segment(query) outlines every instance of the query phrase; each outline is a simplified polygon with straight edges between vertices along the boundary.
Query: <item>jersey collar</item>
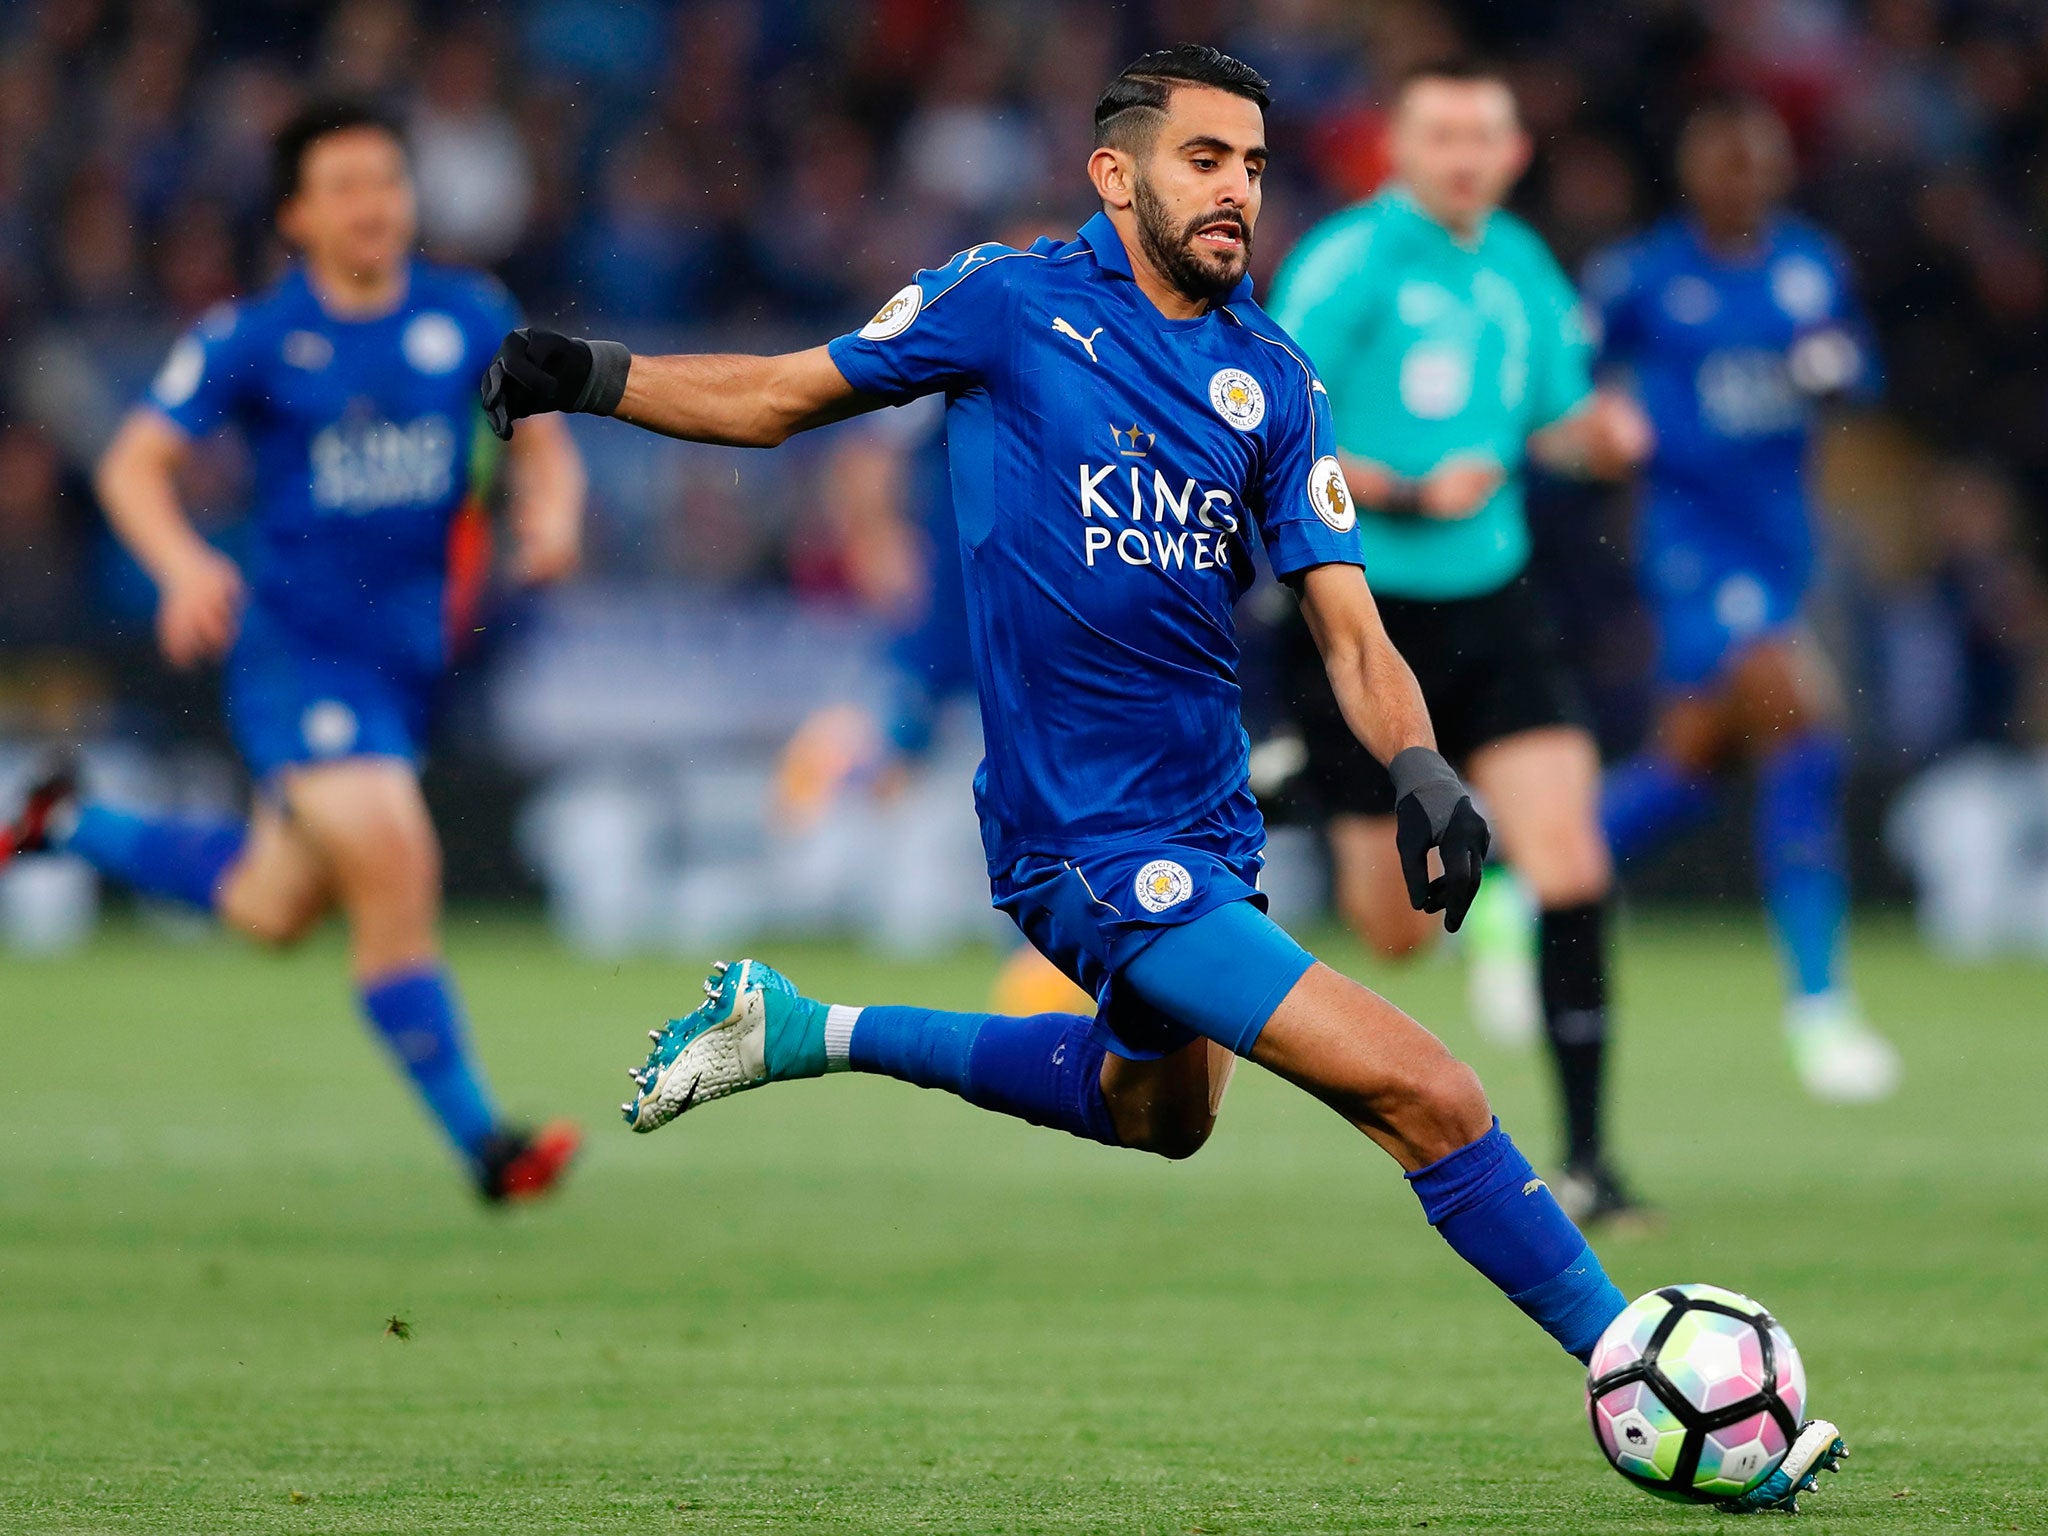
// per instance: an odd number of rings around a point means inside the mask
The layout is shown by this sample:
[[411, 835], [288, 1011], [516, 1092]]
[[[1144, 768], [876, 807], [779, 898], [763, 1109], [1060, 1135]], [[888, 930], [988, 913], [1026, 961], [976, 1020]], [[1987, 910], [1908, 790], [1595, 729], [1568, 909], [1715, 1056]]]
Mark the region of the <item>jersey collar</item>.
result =
[[[1116, 228], [1105, 212], [1098, 212], [1081, 227], [1078, 237], [1093, 250], [1098, 267], [1115, 275], [1134, 281], [1134, 275], [1126, 249]], [[1253, 281], [1248, 273], [1212, 310], [1250, 298], [1253, 290]]]
[[334, 325], [376, 325], [404, 312], [411, 303], [416, 284], [417, 263], [408, 257], [404, 266], [404, 278], [397, 300], [389, 307], [376, 313], [364, 314], [360, 313], [338, 314], [331, 312], [312, 283], [304, 259], [294, 259], [287, 266], [283, 284], [304, 304], [310, 307], [323, 323]]
[[1485, 245], [1494, 221], [1494, 212], [1489, 212], [1482, 219], [1470, 239], [1459, 236], [1422, 206], [1410, 187], [1399, 181], [1389, 184], [1381, 195], [1389, 206], [1400, 210], [1408, 217], [1434, 231], [1446, 242], [1467, 253], [1476, 253]]
[[1783, 217], [1774, 211], [1766, 219], [1751, 250], [1736, 254], [1723, 253], [1712, 246], [1698, 220], [1686, 212], [1675, 216], [1684, 238], [1698, 259], [1709, 264], [1731, 270], [1751, 270], [1765, 266], [1779, 253], [1783, 226]]

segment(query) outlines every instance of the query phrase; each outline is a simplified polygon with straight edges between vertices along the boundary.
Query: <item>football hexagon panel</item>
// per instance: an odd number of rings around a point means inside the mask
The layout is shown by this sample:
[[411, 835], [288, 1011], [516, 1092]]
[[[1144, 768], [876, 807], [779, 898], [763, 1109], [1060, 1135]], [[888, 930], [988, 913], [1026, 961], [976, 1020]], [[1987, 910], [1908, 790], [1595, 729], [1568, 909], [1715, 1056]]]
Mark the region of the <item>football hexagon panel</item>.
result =
[[1687, 1403], [1704, 1415], [1726, 1410], [1758, 1396], [1766, 1386], [1762, 1336], [1755, 1323], [1723, 1313], [1694, 1308], [1684, 1312], [1658, 1350], [1658, 1370]]
[[1748, 1491], [1778, 1465], [1790, 1446], [1783, 1429], [1769, 1412], [1760, 1412], [1736, 1423], [1707, 1433], [1702, 1440], [1701, 1454], [1692, 1484], [1698, 1491], [1718, 1497], [1732, 1497]]
[[1595, 1380], [1637, 1362], [1645, 1352], [1657, 1328], [1671, 1309], [1671, 1305], [1660, 1293], [1652, 1292], [1634, 1301], [1610, 1323], [1597, 1343], [1589, 1363], [1589, 1378]]
[[1647, 1384], [1635, 1381], [1609, 1390], [1595, 1402], [1593, 1416], [1598, 1440], [1611, 1462], [1622, 1472], [1647, 1480], [1667, 1480], [1674, 1474], [1685, 1437], [1684, 1426]]

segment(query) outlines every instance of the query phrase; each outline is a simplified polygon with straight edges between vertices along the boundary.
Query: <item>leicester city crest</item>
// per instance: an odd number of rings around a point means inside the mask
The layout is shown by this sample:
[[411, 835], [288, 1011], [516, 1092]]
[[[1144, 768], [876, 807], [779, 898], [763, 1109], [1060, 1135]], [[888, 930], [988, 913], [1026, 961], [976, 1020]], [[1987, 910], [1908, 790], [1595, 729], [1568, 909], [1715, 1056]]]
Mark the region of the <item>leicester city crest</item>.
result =
[[1238, 430], [1248, 432], [1254, 429], [1263, 421], [1266, 403], [1262, 388], [1254, 377], [1242, 369], [1231, 367], [1218, 370], [1209, 382], [1209, 397], [1214, 408], [1225, 421]]
[[1193, 894], [1194, 884], [1189, 872], [1183, 865], [1170, 860], [1160, 859], [1149, 862], [1138, 871], [1134, 881], [1135, 896], [1147, 912], [1156, 913], [1184, 902]]

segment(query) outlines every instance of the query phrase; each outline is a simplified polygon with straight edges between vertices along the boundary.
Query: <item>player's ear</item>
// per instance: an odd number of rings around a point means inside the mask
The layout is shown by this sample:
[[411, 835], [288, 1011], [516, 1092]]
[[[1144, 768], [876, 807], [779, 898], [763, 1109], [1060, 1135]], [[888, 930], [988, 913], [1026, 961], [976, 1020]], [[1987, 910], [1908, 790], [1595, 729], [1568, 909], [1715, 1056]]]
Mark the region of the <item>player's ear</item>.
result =
[[1094, 150], [1088, 163], [1089, 176], [1101, 200], [1108, 206], [1121, 209], [1130, 207], [1134, 201], [1135, 167], [1131, 157], [1123, 151], [1104, 145]]
[[1526, 130], [1518, 126], [1515, 133], [1511, 165], [1510, 185], [1518, 182], [1528, 169], [1533, 157], [1533, 138]]

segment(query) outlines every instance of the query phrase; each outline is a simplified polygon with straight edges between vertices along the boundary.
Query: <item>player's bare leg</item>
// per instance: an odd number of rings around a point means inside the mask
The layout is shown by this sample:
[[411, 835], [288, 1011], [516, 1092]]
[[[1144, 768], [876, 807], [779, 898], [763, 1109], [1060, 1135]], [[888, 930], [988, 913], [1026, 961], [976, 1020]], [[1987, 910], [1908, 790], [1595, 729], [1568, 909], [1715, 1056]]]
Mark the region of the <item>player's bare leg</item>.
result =
[[1479, 748], [1465, 766], [1468, 779], [1485, 799], [1491, 825], [1506, 854], [1544, 909], [1604, 900], [1612, 883], [1611, 863], [1598, 825], [1598, 753], [1588, 732], [1570, 727], [1551, 727], [1512, 735]]
[[1122, 1145], [1173, 1159], [1187, 1158], [1202, 1148], [1213, 1130], [1238, 1058], [1216, 1042], [1199, 1039], [1161, 1058], [1139, 1061], [1108, 1055], [1101, 1070], [1102, 1094]]
[[1414, 1171], [1479, 1139], [1491, 1125], [1491, 1111], [1477, 1076], [1425, 1028], [1373, 991], [1320, 963], [1305, 974], [1266, 1023], [1250, 1058], [1315, 1095], [1386, 1150], [1405, 1170]]
[[1560, 1201], [1580, 1223], [1642, 1213], [1605, 1156], [1602, 1125], [1609, 952], [1606, 917], [1613, 870], [1599, 822], [1599, 762], [1592, 736], [1577, 727], [1549, 727], [1512, 734], [1478, 749], [1467, 765], [1468, 776], [1486, 802], [1500, 847], [1533, 896], [1537, 914], [1537, 966], [1541, 1014], [1558, 1081], [1565, 1123], [1565, 1170], [1557, 1185]]
[[352, 966], [365, 1012], [456, 1147], [466, 1157], [487, 1200], [520, 1199], [544, 1193], [556, 1182], [578, 1143], [576, 1130], [564, 1121], [533, 1134], [500, 1122], [472, 1065], [453, 985], [439, 959], [440, 850], [418, 781], [410, 765], [398, 759], [364, 757], [301, 768], [290, 774], [285, 790], [294, 826], [323, 857], [350, 928]]
[[1841, 690], [1824, 653], [1810, 638], [1794, 632], [1748, 647], [1730, 667], [1728, 695], [1738, 746], [1754, 761], [1757, 780], [1757, 850], [1770, 918], [1785, 962], [1788, 994], [1785, 1024], [1795, 1066], [1809, 1094], [1842, 1103], [1884, 1099], [1896, 1090], [1901, 1073], [1898, 1053], [1866, 1020], [1846, 979], [1844, 957], [1848, 907], [1842, 802], [1847, 763]]
[[1302, 1087], [1345, 1117], [1401, 1164], [1428, 1218], [1450, 1245], [1581, 1361], [1624, 1302], [1568, 1215], [1494, 1119], [1478, 1077], [1430, 1032], [1377, 994], [1319, 963], [1305, 972], [1262, 1029], [1250, 1058]]
[[[1901, 1070], [1896, 1050], [1869, 1026], [1840, 972], [1847, 906], [1841, 843], [1841, 785], [1846, 759], [1842, 734], [1843, 704], [1839, 685], [1819, 645], [1795, 629], [1754, 641], [1732, 656], [1712, 688], [1670, 702], [1659, 718], [1652, 761], [1619, 770], [1653, 785], [1661, 771], [1669, 781], [1662, 794], [1700, 798], [1707, 773], [1738, 763], [1753, 763], [1758, 777], [1757, 847], [1770, 913], [1786, 961], [1788, 1002], [1784, 1021], [1795, 1067], [1808, 1092], [1827, 1101], [1864, 1102], [1885, 1098], [1896, 1089]], [[1609, 828], [1645, 824], [1656, 803], [1638, 791], [1631, 809], [1618, 815], [1610, 795]], [[1691, 787], [1679, 783], [1682, 773], [1695, 776]]]
[[349, 923], [352, 967], [358, 981], [433, 962], [439, 959], [440, 855], [438, 841], [413, 769], [397, 759], [355, 758], [296, 770], [287, 779], [286, 794], [292, 816], [331, 867], [337, 896]]
[[277, 805], [263, 801], [252, 814], [243, 851], [224, 877], [216, 899], [216, 912], [222, 924], [258, 942], [275, 947], [288, 946], [306, 935], [332, 908], [336, 899], [333, 869], [316, 843]]
[[1388, 959], [1407, 959], [1432, 945], [1443, 927], [1438, 915], [1416, 911], [1409, 899], [1397, 855], [1395, 818], [1346, 815], [1331, 818], [1326, 828], [1331, 860], [1333, 905], [1353, 933], [1377, 954]]

